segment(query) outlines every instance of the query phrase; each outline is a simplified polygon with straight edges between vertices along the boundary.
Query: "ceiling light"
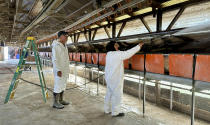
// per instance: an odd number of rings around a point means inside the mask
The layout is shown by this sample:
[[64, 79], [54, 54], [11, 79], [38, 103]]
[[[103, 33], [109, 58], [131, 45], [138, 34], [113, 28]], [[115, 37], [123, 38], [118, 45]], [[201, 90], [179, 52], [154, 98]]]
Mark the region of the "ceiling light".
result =
[[90, 26], [90, 28], [97, 28], [99, 26], [97, 25], [94, 25]]
[[166, 2], [165, 2], [161, 4], [163, 8], [164, 7], [168, 7], [176, 4], [182, 3], [190, 0], [171, 0]]
[[149, 12], [153, 11], [152, 10], [152, 7], [147, 7], [149, 8], [145, 8], [137, 11], [133, 13], [134, 16], [143, 14]]
[[132, 17], [130, 15], [126, 14], [121, 16], [120, 16], [116, 18], [115, 17], [115, 21], [118, 21], [126, 19]]

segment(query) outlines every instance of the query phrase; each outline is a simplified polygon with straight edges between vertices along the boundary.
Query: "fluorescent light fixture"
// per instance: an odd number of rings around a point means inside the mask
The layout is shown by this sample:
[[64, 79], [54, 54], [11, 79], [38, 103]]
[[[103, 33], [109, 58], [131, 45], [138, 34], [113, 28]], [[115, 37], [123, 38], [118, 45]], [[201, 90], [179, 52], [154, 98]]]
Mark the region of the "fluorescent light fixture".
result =
[[100, 24], [102, 25], [107, 25], [108, 23], [109, 22], [105, 21]]
[[153, 11], [152, 10], [152, 7], [147, 7], [149, 8], [145, 8], [137, 11], [133, 13], [134, 15], [134, 16], [143, 14], [149, 12]]
[[176, 4], [182, 3], [190, 0], [171, 0], [166, 2], [165, 2], [161, 4], [163, 8], [164, 7], [168, 7]]
[[90, 26], [90, 28], [97, 28], [99, 26], [97, 25], [94, 25]]
[[115, 21], [118, 21], [126, 19], [132, 17], [127, 14], [124, 15], [120, 16], [116, 18], [115, 17]]

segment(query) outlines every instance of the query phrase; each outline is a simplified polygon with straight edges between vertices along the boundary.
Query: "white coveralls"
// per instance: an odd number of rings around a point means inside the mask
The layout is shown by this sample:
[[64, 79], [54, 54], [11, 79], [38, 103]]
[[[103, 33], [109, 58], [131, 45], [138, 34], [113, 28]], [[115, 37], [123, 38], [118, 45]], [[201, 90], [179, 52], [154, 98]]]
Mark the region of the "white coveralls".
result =
[[133, 48], [126, 51], [112, 51], [108, 52], [106, 58], [105, 75], [105, 79], [107, 84], [107, 88], [105, 98], [105, 102], [104, 107], [105, 113], [107, 113], [112, 112], [112, 116], [119, 115], [117, 114], [122, 113], [121, 108], [121, 104], [123, 92], [124, 73], [124, 65], [123, 61], [130, 58], [132, 56], [137, 52], [140, 50], [140, 46], [138, 45], [134, 47]]
[[[66, 44], [65, 46], [61, 43], [59, 41], [55, 40], [52, 45], [52, 59], [53, 65], [54, 81], [54, 92], [56, 93], [60, 93], [66, 89], [67, 79], [70, 72], [69, 69], [69, 61], [68, 50]], [[57, 76], [57, 72], [60, 71], [62, 72], [62, 77]]]

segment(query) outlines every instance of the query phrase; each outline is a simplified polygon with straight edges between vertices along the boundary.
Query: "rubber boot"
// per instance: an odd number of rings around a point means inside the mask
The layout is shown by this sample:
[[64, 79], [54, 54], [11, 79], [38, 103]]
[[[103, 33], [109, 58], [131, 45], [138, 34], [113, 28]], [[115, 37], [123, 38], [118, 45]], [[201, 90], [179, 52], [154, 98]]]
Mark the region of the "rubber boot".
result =
[[63, 105], [69, 105], [69, 102], [67, 102], [63, 100], [64, 92], [63, 90], [60, 94], [60, 97], [59, 102]]
[[59, 102], [60, 94], [58, 93], [53, 93], [54, 97], [53, 109], [54, 108], [60, 109], [64, 108], [64, 105], [60, 104]]
[[121, 117], [125, 116], [125, 113], [120, 113], [117, 115], [111, 117]]

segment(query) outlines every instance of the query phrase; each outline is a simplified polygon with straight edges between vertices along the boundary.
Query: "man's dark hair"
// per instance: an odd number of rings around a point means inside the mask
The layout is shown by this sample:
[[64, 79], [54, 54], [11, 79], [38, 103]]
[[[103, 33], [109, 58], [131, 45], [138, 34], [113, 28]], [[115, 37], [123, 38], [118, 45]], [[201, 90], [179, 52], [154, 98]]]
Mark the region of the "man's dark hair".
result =
[[116, 42], [115, 41], [111, 41], [107, 44], [106, 48], [107, 52], [112, 51], [116, 51], [115, 47], [114, 46]]
[[68, 35], [68, 33], [64, 31], [59, 31], [57, 35], [58, 35], [58, 39], [61, 35]]

